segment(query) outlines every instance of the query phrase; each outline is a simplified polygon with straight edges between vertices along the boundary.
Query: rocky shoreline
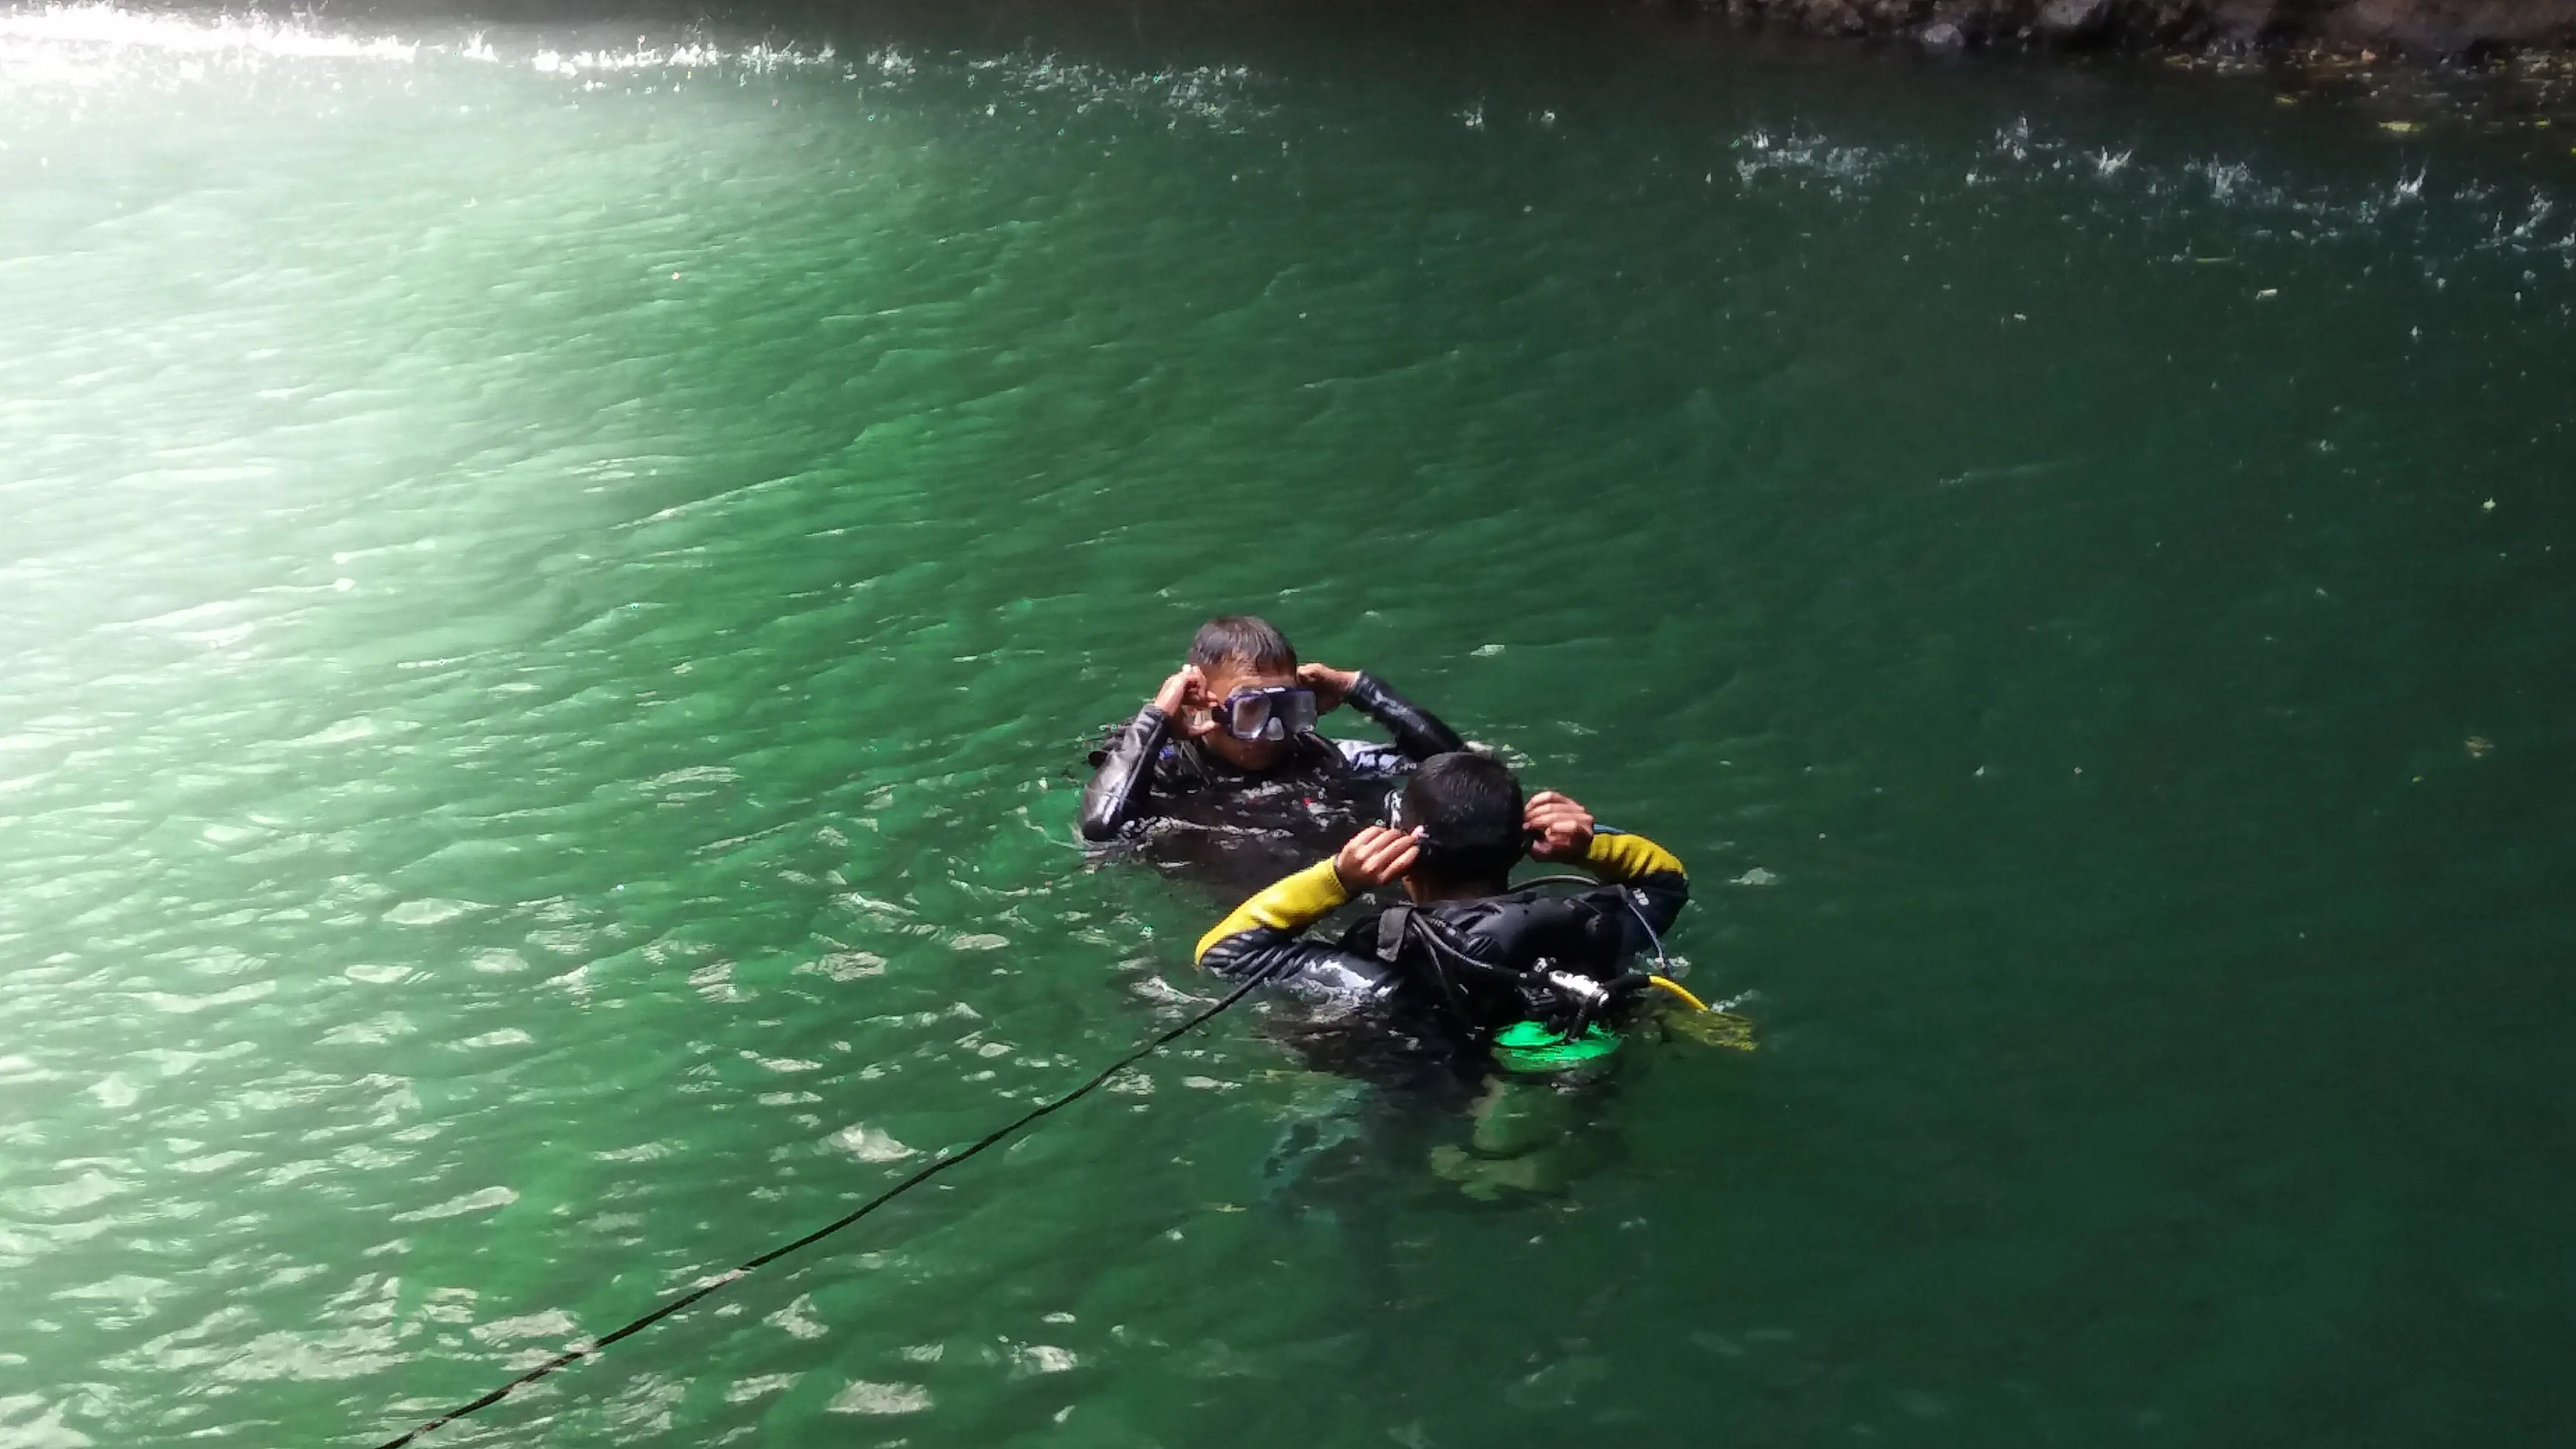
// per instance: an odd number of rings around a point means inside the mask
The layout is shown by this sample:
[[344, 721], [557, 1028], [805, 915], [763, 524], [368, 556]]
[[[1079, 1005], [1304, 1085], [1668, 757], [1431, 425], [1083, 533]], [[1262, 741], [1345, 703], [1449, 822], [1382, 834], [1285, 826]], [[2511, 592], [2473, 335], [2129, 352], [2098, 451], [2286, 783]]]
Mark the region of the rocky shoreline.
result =
[[1747, 21], [1785, 25], [1816, 34], [1900, 38], [1936, 51], [1975, 48], [2094, 48], [2244, 56], [2310, 54], [2376, 58], [2382, 55], [2487, 63], [2510, 57], [2576, 51], [2576, 0], [1701, 0], [1703, 7]]

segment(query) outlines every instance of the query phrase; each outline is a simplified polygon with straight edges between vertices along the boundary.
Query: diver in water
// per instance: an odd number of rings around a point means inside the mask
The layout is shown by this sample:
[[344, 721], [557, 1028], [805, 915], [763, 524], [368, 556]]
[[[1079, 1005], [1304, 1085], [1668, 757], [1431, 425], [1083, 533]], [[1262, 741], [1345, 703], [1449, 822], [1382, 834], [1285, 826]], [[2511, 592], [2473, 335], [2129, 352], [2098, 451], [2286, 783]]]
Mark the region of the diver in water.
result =
[[[1632, 964], [1643, 954], [1661, 955], [1660, 939], [1688, 900], [1688, 880], [1679, 860], [1649, 840], [1599, 827], [1582, 805], [1554, 791], [1527, 798], [1509, 768], [1484, 756], [1459, 751], [1428, 759], [1387, 801], [1388, 823], [1363, 829], [1328, 860], [1284, 878], [1236, 908], [1197, 944], [1199, 964], [1232, 979], [1256, 974], [1307, 1000], [1383, 1017], [1402, 1034], [1445, 1047], [1467, 1060], [1568, 1065], [1609, 1051], [1614, 1028], [1652, 988], [1680, 989]], [[1311, 939], [1305, 930], [1362, 892], [1400, 880], [1407, 900], [1361, 916], [1334, 944]], [[1509, 874], [1524, 854], [1536, 861], [1579, 865], [1593, 878], [1572, 895], [1510, 885]]]
[[[1166, 842], [1160, 854], [1213, 854], [1237, 875], [1248, 865], [1261, 872], [1244, 881], [1265, 879], [1288, 859], [1302, 858], [1371, 817], [1386, 782], [1428, 757], [1465, 748], [1456, 732], [1370, 674], [1300, 661], [1285, 635], [1258, 617], [1235, 615], [1211, 619], [1195, 633], [1184, 667], [1090, 759], [1096, 771], [1081, 799], [1080, 834], [1094, 845], [1187, 835], [1177, 851]], [[1346, 702], [1393, 735], [1393, 746], [1328, 739], [1315, 730], [1320, 717]]]
[[[1669, 978], [1634, 969], [1639, 956], [1662, 958], [1660, 939], [1687, 901], [1688, 881], [1679, 860], [1649, 840], [1600, 828], [1581, 804], [1551, 791], [1526, 800], [1508, 768], [1479, 754], [1455, 753], [1429, 759], [1386, 803], [1387, 824], [1362, 830], [1331, 859], [1285, 878], [1239, 906], [1198, 943], [1199, 962], [1235, 980], [1254, 974], [1322, 1009], [1289, 1029], [1308, 1064], [1371, 1082], [1322, 1119], [1293, 1121], [1264, 1171], [1276, 1187], [1335, 1174], [1327, 1156], [1420, 1157], [1428, 1134], [1465, 1114], [1467, 1138], [1429, 1148], [1429, 1167], [1473, 1198], [1556, 1189], [1615, 1143], [1615, 1134], [1583, 1129], [1597, 1095], [1580, 1089], [1614, 1065], [1619, 1033], [1653, 987], [1700, 1005]], [[1333, 942], [1305, 932], [1356, 894], [1400, 880], [1406, 900], [1363, 915]], [[1590, 875], [1510, 884], [1509, 875], [1521, 858], [1582, 866]], [[1571, 882], [1582, 888], [1569, 896], [1542, 888]]]

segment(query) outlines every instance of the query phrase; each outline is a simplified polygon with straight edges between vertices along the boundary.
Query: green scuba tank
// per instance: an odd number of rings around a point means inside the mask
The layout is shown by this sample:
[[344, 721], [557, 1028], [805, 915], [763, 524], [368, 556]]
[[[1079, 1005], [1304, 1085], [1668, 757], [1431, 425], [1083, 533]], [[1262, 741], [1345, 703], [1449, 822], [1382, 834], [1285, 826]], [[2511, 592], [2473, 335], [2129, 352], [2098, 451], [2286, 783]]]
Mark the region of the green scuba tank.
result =
[[1621, 1037], [1597, 1023], [1588, 1025], [1579, 1035], [1567, 1036], [1535, 1020], [1523, 1020], [1506, 1027], [1493, 1038], [1493, 1054], [1496, 1062], [1508, 1071], [1536, 1074], [1558, 1073], [1576, 1069], [1604, 1066], [1621, 1045]]

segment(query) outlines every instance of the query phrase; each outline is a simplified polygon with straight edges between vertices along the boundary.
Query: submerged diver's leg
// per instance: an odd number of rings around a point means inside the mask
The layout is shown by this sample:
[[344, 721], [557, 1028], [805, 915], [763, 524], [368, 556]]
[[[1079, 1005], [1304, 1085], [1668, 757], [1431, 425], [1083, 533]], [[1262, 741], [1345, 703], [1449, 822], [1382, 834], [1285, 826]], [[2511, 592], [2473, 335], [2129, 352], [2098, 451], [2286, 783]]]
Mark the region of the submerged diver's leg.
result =
[[1292, 1221], [1323, 1205], [1323, 1199], [1333, 1186], [1348, 1177], [1365, 1135], [1364, 1117], [1369, 1093], [1368, 1084], [1320, 1075], [1289, 1104], [1283, 1123], [1261, 1167], [1261, 1195], [1266, 1209]]
[[1468, 1145], [1435, 1148], [1429, 1163], [1436, 1174], [1459, 1185], [1464, 1195], [1490, 1201], [1509, 1193], [1552, 1195], [1563, 1191], [1579, 1177], [1618, 1154], [1616, 1140], [1591, 1109], [1600, 1084], [1503, 1073], [1491, 1078], [1472, 1110]]

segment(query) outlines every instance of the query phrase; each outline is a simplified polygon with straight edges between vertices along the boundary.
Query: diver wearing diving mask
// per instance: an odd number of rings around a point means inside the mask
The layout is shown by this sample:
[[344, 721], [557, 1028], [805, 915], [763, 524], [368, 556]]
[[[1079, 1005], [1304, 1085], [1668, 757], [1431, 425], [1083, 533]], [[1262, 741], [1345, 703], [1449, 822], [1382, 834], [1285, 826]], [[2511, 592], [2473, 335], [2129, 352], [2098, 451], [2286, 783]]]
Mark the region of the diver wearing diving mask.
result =
[[[1095, 773], [1083, 795], [1079, 821], [1083, 839], [1096, 844], [1143, 839], [1165, 822], [1202, 828], [1236, 845], [1285, 831], [1338, 837], [1367, 815], [1387, 782], [1429, 757], [1464, 748], [1459, 736], [1436, 717], [1405, 699], [1372, 674], [1299, 661], [1293, 647], [1276, 628], [1252, 616], [1223, 616], [1203, 624], [1192, 641], [1186, 666], [1167, 679], [1155, 698], [1090, 757]], [[1345, 703], [1387, 730], [1394, 744], [1334, 740], [1318, 732], [1320, 718]]]

